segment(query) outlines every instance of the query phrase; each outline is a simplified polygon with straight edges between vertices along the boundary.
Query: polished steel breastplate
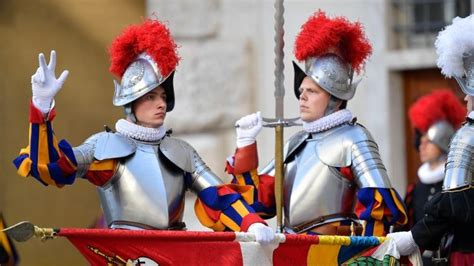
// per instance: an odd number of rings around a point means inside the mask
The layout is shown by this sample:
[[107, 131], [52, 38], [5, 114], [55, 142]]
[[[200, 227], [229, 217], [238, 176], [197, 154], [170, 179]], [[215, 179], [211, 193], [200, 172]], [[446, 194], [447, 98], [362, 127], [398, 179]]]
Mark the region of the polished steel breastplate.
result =
[[[287, 160], [285, 172], [284, 195], [286, 226], [292, 228], [299, 225], [318, 220], [318, 218], [329, 215], [343, 213], [351, 213], [353, 209], [354, 195], [353, 184], [339, 173], [337, 169], [324, 164], [320, 159], [316, 147], [322, 139], [316, 138], [306, 140], [305, 146], [297, 153]], [[341, 217], [340, 220], [345, 219]]]
[[159, 153], [157, 144], [152, 145], [144, 143], [137, 143], [137, 148], [134, 154], [119, 161], [119, 165], [115, 174], [108, 183], [98, 189], [107, 224], [112, 228], [134, 228], [157, 229], [168, 229], [171, 227], [178, 226], [182, 220], [184, 205], [185, 182], [183, 176], [183, 171], [167, 160], [164, 156]]

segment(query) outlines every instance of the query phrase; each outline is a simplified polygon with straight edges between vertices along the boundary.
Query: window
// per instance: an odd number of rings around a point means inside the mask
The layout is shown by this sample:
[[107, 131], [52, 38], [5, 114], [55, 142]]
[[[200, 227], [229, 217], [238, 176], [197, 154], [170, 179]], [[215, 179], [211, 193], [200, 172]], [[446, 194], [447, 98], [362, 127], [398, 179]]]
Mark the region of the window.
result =
[[471, 0], [391, 0], [394, 16], [393, 31], [396, 41], [394, 47], [398, 49], [426, 47], [432, 47], [437, 34], [445, 25], [450, 24], [453, 18], [457, 16], [465, 17], [471, 14]]

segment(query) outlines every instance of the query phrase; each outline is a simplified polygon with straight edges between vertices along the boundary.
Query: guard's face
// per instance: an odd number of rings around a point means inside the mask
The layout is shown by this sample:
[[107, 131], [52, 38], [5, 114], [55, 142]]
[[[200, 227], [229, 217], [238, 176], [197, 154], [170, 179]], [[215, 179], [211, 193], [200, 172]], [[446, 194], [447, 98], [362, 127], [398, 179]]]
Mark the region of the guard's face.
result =
[[467, 95], [466, 95], [464, 99], [466, 101], [466, 105], [467, 111], [468, 113], [472, 111], [473, 111], [473, 96]]
[[163, 88], [159, 86], [141, 97], [133, 102], [132, 108], [137, 119], [137, 124], [146, 127], [155, 128], [159, 127], [163, 125], [166, 114], [166, 94]]
[[437, 162], [442, 154], [443, 154], [440, 148], [436, 145], [429, 141], [428, 137], [424, 134], [421, 138], [419, 149], [419, 153], [421, 162], [424, 163], [429, 162], [427, 163], [433, 162]]
[[330, 94], [324, 90], [318, 85], [309, 77], [305, 77], [300, 86], [300, 96], [299, 100], [300, 114], [300, 119], [306, 122], [311, 122], [316, 120], [324, 116], [327, 107], [330, 99]]

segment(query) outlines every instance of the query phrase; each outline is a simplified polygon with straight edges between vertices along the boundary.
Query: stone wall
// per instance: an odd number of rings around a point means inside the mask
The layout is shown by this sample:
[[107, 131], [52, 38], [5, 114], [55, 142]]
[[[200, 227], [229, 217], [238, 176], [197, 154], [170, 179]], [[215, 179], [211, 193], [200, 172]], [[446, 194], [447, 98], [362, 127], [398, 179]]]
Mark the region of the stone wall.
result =
[[[38, 66], [38, 53], [43, 52], [49, 61], [50, 50], [55, 49], [57, 53], [57, 61], [56, 74], [67, 68], [70, 74], [63, 88], [56, 97], [57, 116], [54, 122], [55, 132], [59, 139], [66, 139], [74, 146], [78, 145], [93, 133], [102, 131], [104, 123], [113, 127], [116, 119], [122, 116], [122, 108], [114, 108], [111, 103], [113, 92], [113, 77], [108, 71], [108, 62], [107, 47], [115, 36], [127, 25], [140, 22], [145, 12], [144, 1], [112, 0], [95, 1], [91, 0], [73, 1], [51, 0], [2, 0], [0, 4], [0, 32], [1, 36], [0, 67], [0, 209], [9, 225], [22, 221], [27, 220], [44, 227], [91, 227], [101, 212], [95, 187], [85, 180], [77, 180], [74, 185], [60, 189], [43, 186], [32, 178], [22, 178], [17, 175], [12, 160], [17, 156], [20, 149], [28, 145], [28, 107], [31, 96], [31, 87], [30, 78]], [[22, 265], [86, 265], [85, 260], [66, 239], [61, 238], [43, 243], [36, 239], [23, 243], [16, 243]]]

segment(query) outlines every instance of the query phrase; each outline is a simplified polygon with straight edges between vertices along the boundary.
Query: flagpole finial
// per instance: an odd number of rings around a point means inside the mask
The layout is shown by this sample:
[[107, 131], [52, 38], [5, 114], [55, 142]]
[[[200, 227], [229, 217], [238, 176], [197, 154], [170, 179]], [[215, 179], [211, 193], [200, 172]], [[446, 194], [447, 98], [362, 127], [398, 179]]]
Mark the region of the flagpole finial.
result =
[[10, 237], [15, 240], [19, 242], [24, 242], [28, 240], [33, 237], [39, 238], [43, 241], [56, 238], [56, 230], [52, 228], [41, 228], [27, 221], [22, 222], [18, 223], [7, 228], [1, 231], [4, 232]]

